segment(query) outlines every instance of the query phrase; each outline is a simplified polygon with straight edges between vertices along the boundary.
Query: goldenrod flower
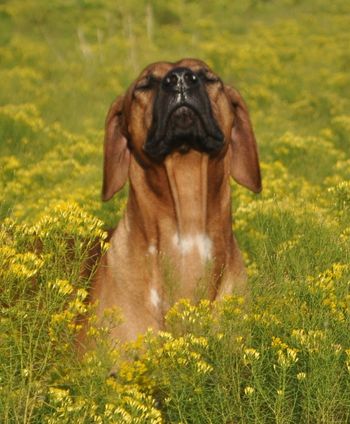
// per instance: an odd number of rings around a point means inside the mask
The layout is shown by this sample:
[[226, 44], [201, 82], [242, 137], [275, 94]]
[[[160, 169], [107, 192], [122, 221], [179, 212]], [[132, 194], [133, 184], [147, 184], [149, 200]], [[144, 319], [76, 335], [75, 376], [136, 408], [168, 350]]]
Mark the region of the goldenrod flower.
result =
[[296, 376], [298, 381], [302, 381], [306, 379], [306, 374], [305, 372], [301, 372], [296, 375], [298, 376]]
[[259, 360], [260, 356], [260, 354], [256, 349], [252, 348], [248, 348], [244, 349], [244, 361], [246, 364], [250, 364], [255, 362], [255, 361]]
[[255, 391], [255, 389], [253, 387], [249, 386], [248, 386], [244, 388], [244, 391], [245, 395], [249, 397], [253, 395]]

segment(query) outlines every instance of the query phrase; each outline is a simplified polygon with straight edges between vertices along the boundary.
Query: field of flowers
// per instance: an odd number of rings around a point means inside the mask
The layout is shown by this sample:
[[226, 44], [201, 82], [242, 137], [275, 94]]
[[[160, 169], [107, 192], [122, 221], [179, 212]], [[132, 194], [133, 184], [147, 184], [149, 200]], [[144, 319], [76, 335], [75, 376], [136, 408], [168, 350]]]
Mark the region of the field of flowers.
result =
[[[253, 0], [202, 2], [179, 0], [70, 0], [1, 0], [0, 7], [0, 419], [1, 423], [306, 423], [350, 423], [350, 26], [350, 3], [346, 0]], [[125, 206], [126, 190], [103, 206], [100, 201], [102, 145], [104, 116], [111, 101], [126, 88], [145, 64], [162, 59], [174, 61], [188, 55], [206, 60], [225, 80], [239, 88], [248, 103], [260, 148], [264, 189], [258, 197], [233, 184], [232, 193], [235, 232], [244, 254], [249, 276], [250, 300], [232, 296], [213, 307], [203, 300], [197, 307], [184, 300], [169, 310], [166, 332], [146, 335], [120, 351], [111, 351], [104, 338], [104, 329], [90, 331], [100, 340], [98, 349], [78, 359], [73, 340], [80, 328], [75, 318], [89, 309], [85, 301], [90, 280], [80, 274], [80, 266], [97, 237], [104, 248], [105, 229], [116, 224]], [[118, 363], [115, 377], [107, 377], [113, 363]]]

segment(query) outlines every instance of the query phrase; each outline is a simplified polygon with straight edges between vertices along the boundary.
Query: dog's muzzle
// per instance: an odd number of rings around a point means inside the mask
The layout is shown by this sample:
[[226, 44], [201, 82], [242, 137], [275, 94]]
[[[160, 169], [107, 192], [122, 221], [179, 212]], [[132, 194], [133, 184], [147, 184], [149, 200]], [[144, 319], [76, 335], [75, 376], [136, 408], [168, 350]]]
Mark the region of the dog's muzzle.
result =
[[178, 67], [169, 72], [162, 80], [155, 99], [153, 111], [153, 119], [144, 148], [145, 152], [152, 158], [156, 160], [163, 160], [166, 155], [176, 150], [185, 153], [192, 149], [211, 154], [219, 153], [224, 143], [224, 137], [213, 116], [208, 95], [201, 77], [188, 68]]

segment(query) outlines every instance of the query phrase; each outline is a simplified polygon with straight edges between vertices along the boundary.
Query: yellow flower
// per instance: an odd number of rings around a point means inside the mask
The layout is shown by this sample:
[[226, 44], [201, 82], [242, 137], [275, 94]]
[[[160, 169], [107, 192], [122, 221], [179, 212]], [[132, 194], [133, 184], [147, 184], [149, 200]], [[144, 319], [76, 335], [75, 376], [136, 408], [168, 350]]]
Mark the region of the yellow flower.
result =
[[277, 351], [277, 362], [280, 366], [282, 368], [286, 369], [298, 361], [297, 353], [296, 350], [292, 349], [293, 348], [288, 348], [284, 351], [280, 350]]
[[311, 352], [318, 352], [321, 347], [323, 342], [325, 338], [325, 333], [321, 330], [312, 330], [306, 331], [303, 329], [296, 329], [292, 331], [292, 338], [301, 346], [305, 348]]
[[255, 389], [253, 387], [249, 386], [248, 386], [244, 388], [244, 391], [245, 395], [249, 397], [253, 395], [255, 391]]
[[306, 374], [305, 372], [301, 372], [296, 375], [298, 376], [296, 376], [298, 381], [302, 381], [306, 379]]
[[288, 347], [288, 345], [283, 342], [282, 341], [280, 338], [272, 336], [272, 341], [271, 346], [275, 348], [287, 349]]
[[69, 398], [69, 390], [57, 388], [58, 387], [50, 387], [49, 389], [49, 393], [52, 398], [57, 401], [61, 401], [65, 399]]
[[256, 349], [252, 348], [246, 348], [244, 351], [244, 361], [246, 364], [250, 364], [255, 362], [255, 361], [259, 360], [260, 356], [260, 354]]
[[345, 353], [347, 357], [346, 362], [345, 360], [345, 364], [349, 373], [350, 373], [350, 349], [346, 349], [345, 352]]
[[204, 361], [202, 360], [200, 360], [195, 362], [195, 366], [198, 373], [202, 374], [206, 374], [212, 371], [213, 371], [213, 367]]
[[48, 285], [51, 288], [57, 289], [58, 293], [62, 294], [63, 295], [68, 295], [72, 293], [73, 291], [73, 286], [66, 280], [60, 280], [58, 279], [53, 282], [49, 282]]

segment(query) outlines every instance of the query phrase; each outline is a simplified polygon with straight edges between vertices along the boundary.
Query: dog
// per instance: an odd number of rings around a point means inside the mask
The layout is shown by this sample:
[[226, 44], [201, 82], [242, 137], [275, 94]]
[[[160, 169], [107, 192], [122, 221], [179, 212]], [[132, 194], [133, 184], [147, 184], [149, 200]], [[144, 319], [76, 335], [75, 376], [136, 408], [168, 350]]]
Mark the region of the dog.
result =
[[246, 276], [241, 255], [232, 231], [230, 178], [256, 193], [261, 191], [261, 179], [257, 147], [246, 104], [237, 90], [227, 85], [202, 60], [184, 59], [175, 63], [165, 62], [154, 63], [145, 68], [124, 94], [116, 99], [109, 109], [105, 125], [104, 158], [102, 198], [106, 202], [129, 181], [129, 193], [125, 214], [112, 234], [108, 251], [101, 259], [91, 287], [91, 301], [96, 303], [96, 315], [102, 322], [105, 309], [120, 308], [124, 319], [122, 324], [111, 328], [110, 335], [112, 341], [130, 341], [149, 328], [156, 330], [164, 328], [164, 317], [171, 304], [181, 298], [218, 300], [230, 293], [246, 294]]

